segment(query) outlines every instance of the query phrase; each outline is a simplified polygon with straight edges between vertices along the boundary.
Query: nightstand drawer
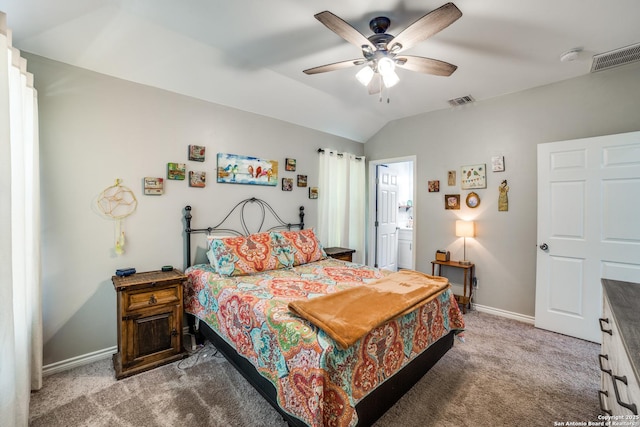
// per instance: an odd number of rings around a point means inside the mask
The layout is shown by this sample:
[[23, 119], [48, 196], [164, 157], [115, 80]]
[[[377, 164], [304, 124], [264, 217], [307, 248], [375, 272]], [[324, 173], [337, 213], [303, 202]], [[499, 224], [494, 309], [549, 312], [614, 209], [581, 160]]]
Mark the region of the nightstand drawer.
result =
[[149, 291], [133, 292], [124, 294], [125, 299], [124, 308], [126, 312], [162, 305], [174, 303], [177, 304], [180, 302], [180, 295], [178, 295], [181, 288], [178, 286], [173, 286], [166, 288], [156, 289]]

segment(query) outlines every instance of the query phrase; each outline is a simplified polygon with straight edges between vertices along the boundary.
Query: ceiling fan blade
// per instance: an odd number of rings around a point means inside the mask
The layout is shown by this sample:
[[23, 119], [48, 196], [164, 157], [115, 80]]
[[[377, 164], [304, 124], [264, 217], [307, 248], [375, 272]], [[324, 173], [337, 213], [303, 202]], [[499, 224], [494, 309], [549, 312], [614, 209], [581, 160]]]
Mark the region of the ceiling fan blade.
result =
[[361, 49], [365, 46], [369, 46], [374, 51], [375, 47], [368, 39], [349, 24], [329, 11], [325, 11], [314, 15], [315, 18], [335, 33], [350, 43]]
[[462, 12], [452, 3], [448, 3], [432, 11], [420, 18], [400, 33], [387, 44], [389, 50], [396, 53], [409, 48], [422, 41], [438, 33], [462, 16]]
[[450, 76], [457, 68], [457, 66], [446, 62], [434, 59], [423, 57], [407, 55], [403, 55], [395, 58], [397, 66], [401, 68], [422, 73], [430, 74], [440, 76]]
[[327, 72], [347, 68], [364, 64], [366, 61], [361, 58], [359, 59], [354, 59], [320, 66], [304, 70], [302, 71], [306, 74], [309, 75]]
[[376, 73], [371, 80], [368, 85], [368, 94], [373, 95], [381, 92], [382, 85], [381, 80], [382, 80], [380, 75]]

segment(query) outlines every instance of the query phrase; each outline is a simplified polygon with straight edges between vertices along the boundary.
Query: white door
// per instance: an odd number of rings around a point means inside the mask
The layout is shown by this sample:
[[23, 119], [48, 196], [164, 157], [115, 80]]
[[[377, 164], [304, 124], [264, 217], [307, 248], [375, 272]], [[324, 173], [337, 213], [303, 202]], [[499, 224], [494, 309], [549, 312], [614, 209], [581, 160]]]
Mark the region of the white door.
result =
[[397, 271], [397, 223], [398, 201], [398, 177], [393, 165], [379, 165], [376, 167], [378, 179], [377, 181], [376, 202], [376, 219], [377, 231], [376, 266], [393, 271]]
[[538, 145], [538, 238], [535, 321], [537, 327], [596, 342], [601, 341], [598, 319], [602, 312], [601, 278], [606, 278], [640, 283], [640, 132], [551, 143]]

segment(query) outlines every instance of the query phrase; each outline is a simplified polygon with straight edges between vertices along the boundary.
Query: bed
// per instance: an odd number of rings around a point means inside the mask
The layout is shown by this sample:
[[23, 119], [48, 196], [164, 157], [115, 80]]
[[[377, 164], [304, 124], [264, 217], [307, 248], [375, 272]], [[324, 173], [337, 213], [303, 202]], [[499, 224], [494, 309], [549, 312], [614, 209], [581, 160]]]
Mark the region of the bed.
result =
[[[327, 257], [312, 230], [304, 228], [304, 207], [299, 207], [299, 221], [294, 223], [283, 222], [269, 204], [262, 200], [251, 197], [236, 204], [219, 224], [211, 227], [191, 228], [192, 210], [188, 205], [184, 214], [187, 283], [184, 292], [184, 305], [191, 327], [203, 334], [283, 417], [290, 426], [370, 426], [422, 377], [453, 345], [455, 335], [464, 329], [464, 320], [449, 286], [444, 287], [408, 313], [384, 322], [349, 345], [332, 337], [331, 331], [320, 328], [310, 321], [293, 312], [294, 305], [322, 301], [316, 298], [343, 296], [352, 291], [375, 286], [394, 276], [390, 272]], [[193, 234], [202, 234], [208, 261], [192, 263], [191, 254]], [[259, 218], [251, 231], [247, 225], [247, 212], [252, 205]], [[227, 226], [233, 215], [239, 217], [240, 228]]]

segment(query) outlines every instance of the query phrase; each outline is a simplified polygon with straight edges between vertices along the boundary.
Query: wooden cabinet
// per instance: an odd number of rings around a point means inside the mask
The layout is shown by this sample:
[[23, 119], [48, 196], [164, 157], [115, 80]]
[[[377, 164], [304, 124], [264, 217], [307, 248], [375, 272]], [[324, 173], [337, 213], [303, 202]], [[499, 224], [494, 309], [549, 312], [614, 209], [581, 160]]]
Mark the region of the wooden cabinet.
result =
[[[603, 279], [603, 316], [600, 320], [600, 326], [602, 333], [601, 353], [598, 357], [601, 371], [601, 389], [599, 393], [600, 405], [603, 412], [609, 415], [628, 417], [637, 416], [640, 408], [640, 314], [637, 309], [637, 302], [640, 298], [640, 284]], [[640, 422], [640, 418], [622, 418], [626, 420], [635, 420], [636, 423]]]
[[436, 275], [436, 266], [438, 266], [437, 276], [443, 276], [442, 268], [447, 267], [459, 269], [463, 269], [463, 295], [454, 295], [457, 301], [463, 308], [463, 313], [466, 313], [466, 309], [471, 307], [471, 303], [473, 291], [473, 284], [475, 268], [475, 264], [472, 263], [466, 264], [454, 261], [441, 261], [436, 260], [432, 261], [432, 275]]
[[338, 247], [329, 247], [324, 249], [326, 254], [330, 257], [350, 262], [352, 262], [352, 254], [356, 251], [353, 249], [344, 248]]
[[113, 276], [112, 281], [117, 294], [117, 326], [118, 352], [112, 357], [117, 380], [182, 358], [186, 356], [182, 346], [183, 284], [187, 277], [178, 270], [169, 271], [157, 271], [138, 273], [125, 277]]
[[398, 268], [410, 269], [413, 268], [412, 262], [413, 260], [413, 231], [410, 229], [399, 229], [398, 232], [398, 261], [397, 259]]

